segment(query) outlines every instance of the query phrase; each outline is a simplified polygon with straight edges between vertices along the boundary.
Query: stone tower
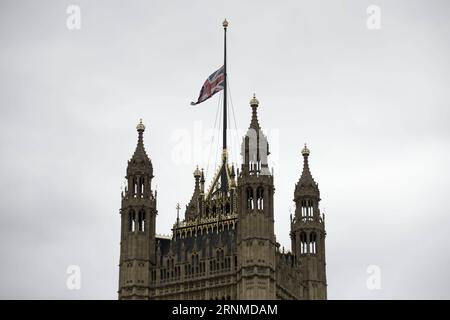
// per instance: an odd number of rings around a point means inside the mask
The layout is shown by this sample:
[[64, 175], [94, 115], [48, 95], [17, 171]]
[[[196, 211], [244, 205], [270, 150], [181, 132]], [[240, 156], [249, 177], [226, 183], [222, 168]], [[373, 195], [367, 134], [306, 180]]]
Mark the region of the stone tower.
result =
[[302, 279], [304, 290], [303, 295], [304, 299], [314, 300], [315, 299], [327, 299], [326, 267], [325, 256], [325, 235], [326, 237], [324, 216], [320, 214], [319, 204], [320, 198], [320, 192], [317, 184], [312, 177], [309, 166], [308, 159], [310, 152], [305, 143], [302, 153], [304, 160], [303, 171], [299, 180], [295, 187], [294, 200], [296, 208], [294, 217], [291, 221], [291, 232], [292, 250], [301, 260]]
[[138, 136], [138, 141], [136, 149], [132, 157], [128, 162], [126, 177], [127, 185], [122, 193], [122, 203], [120, 212], [121, 216], [121, 233], [119, 275], [119, 299], [148, 299], [149, 295], [149, 288], [150, 272], [151, 266], [155, 264], [155, 251], [156, 245], [155, 241], [156, 207], [156, 193], [154, 194], [151, 188], [151, 184], [153, 176], [153, 170], [151, 161], [146, 153], [143, 142], [143, 135], [145, 128], [141, 120], [137, 126]]
[[243, 160], [241, 171], [238, 175], [237, 190], [238, 203], [237, 208], [238, 217], [237, 234], [238, 267], [237, 278], [237, 299], [275, 299], [276, 295], [275, 262], [276, 245], [274, 231], [274, 215], [273, 198], [274, 190], [273, 177], [268, 168], [267, 159], [269, 154], [267, 139], [262, 132], [257, 117], [258, 100], [254, 96], [250, 103], [252, 110], [252, 117], [249, 129], [243, 140], [241, 153]]
[[156, 193], [152, 191], [153, 170], [151, 161], [145, 151], [143, 141], [144, 126], [141, 121], [137, 126], [138, 140], [136, 150], [128, 163], [126, 176], [127, 186], [122, 194], [121, 217], [121, 233], [118, 298], [125, 299], [201, 300], [205, 299], [224, 300], [257, 299], [310, 300], [327, 298], [327, 289], [325, 269], [325, 232], [324, 217], [319, 210], [320, 193], [317, 184], [311, 176], [308, 160], [310, 152], [306, 147], [302, 150], [304, 165], [302, 175], [295, 187], [294, 200], [296, 204], [295, 216], [291, 218], [291, 229], [292, 251], [281, 250], [274, 233], [274, 177], [268, 166], [269, 145], [266, 137], [261, 130], [258, 120], [259, 101], [253, 96], [250, 102], [252, 114], [249, 128], [243, 139], [241, 152], [242, 163], [238, 170], [227, 162], [227, 149], [223, 150], [221, 163], [211, 178], [211, 184], [206, 189], [203, 169], [196, 168], [193, 174], [193, 195], [186, 199], [186, 208], [184, 219], [180, 217], [180, 204], [176, 208], [176, 218], [171, 235], [155, 235], [155, 226], [157, 210]]

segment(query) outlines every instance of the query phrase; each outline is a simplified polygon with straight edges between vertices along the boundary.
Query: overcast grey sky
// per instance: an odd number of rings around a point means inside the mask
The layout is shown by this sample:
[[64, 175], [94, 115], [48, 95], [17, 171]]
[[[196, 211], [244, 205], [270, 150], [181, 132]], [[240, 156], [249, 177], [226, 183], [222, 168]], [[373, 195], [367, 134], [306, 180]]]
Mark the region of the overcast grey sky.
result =
[[[116, 299], [118, 281], [120, 188], [123, 182], [127, 162], [135, 148], [137, 136], [135, 127], [140, 117], [146, 125], [145, 144], [153, 163], [158, 195], [157, 233], [169, 233], [176, 216], [175, 203], [187, 204], [193, 189], [192, 173], [197, 163], [205, 168], [210, 157], [209, 179], [216, 155], [208, 156], [219, 95], [193, 109], [187, 104], [196, 97], [205, 78], [222, 64], [222, 19], [229, 19], [229, 80], [238, 130], [244, 130], [250, 123], [249, 98], [255, 92], [260, 102], [259, 118], [271, 145], [276, 187], [276, 240], [289, 249], [289, 217], [295, 183], [301, 175], [301, 148], [306, 141], [311, 149], [310, 166], [322, 194], [321, 209], [326, 212], [328, 293], [330, 299], [381, 299], [450, 298], [450, 194], [450, 91], [450, 1], [298, 1], [30, 1], [0, 1], [0, 7], [0, 266], [0, 298], [55, 298]], [[81, 266], [81, 290], [66, 289], [66, 268], [70, 265]], [[73, 3], [81, 8], [81, 30], [68, 30], [66, 8]], [[381, 8], [381, 30], [368, 30], [366, 8], [373, 4]], [[369, 290], [366, 285], [368, 265], [381, 267], [381, 290]], [[186, 132], [192, 143], [182, 145], [193, 152], [180, 163], [174, 157]], [[238, 138], [234, 131], [230, 133], [233, 142]], [[236, 146], [231, 151], [236, 157]]]

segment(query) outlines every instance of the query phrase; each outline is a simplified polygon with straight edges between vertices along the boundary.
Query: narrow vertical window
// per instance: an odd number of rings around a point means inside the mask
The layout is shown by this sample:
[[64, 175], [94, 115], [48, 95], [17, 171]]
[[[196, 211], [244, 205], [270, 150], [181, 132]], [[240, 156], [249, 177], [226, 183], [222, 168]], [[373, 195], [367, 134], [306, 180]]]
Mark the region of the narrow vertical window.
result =
[[303, 254], [307, 253], [307, 243], [306, 234], [305, 232], [301, 232], [300, 235], [300, 253]]
[[248, 189], [247, 187], [247, 209], [253, 210], [254, 206], [253, 199], [253, 189], [249, 187]]
[[144, 210], [140, 210], [138, 216], [138, 230], [143, 232], [144, 230], [145, 232], [145, 212]]
[[144, 179], [143, 177], [139, 177], [138, 186], [138, 197], [141, 198], [143, 197], [143, 189]]
[[136, 217], [134, 209], [129, 212], [129, 230], [130, 232], [134, 232], [136, 227]]
[[262, 210], [264, 209], [264, 189], [261, 187], [260, 186], [257, 190], [257, 209]]

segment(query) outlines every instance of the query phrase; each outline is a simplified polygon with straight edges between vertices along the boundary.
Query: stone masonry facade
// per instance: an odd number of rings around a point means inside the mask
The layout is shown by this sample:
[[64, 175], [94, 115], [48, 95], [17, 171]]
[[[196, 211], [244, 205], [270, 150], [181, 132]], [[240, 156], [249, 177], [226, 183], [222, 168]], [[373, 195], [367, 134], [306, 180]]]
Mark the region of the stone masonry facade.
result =
[[[285, 252], [277, 241], [274, 232], [274, 177], [267, 164], [269, 153], [269, 144], [260, 127], [257, 114], [259, 102], [254, 96], [250, 103], [252, 114], [249, 128], [243, 139], [241, 152], [242, 162], [240, 169], [228, 164], [226, 150], [222, 156], [222, 165], [206, 191], [203, 170], [195, 169], [194, 174], [194, 190], [191, 198], [185, 209], [184, 220], [178, 216], [173, 226], [171, 237], [156, 236], [157, 192], [152, 188], [153, 170], [152, 163], [144, 148], [143, 135], [146, 127], [140, 122], [137, 127], [138, 141], [136, 149], [128, 164], [126, 172], [126, 189], [122, 192], [121, 215], [121, 232], [118, 299], [226, 299], [260, 299], [264, 300], [285, 299], [303, 300], [327, 299], [326, 265], [325, 258], [325, 220], [319, 209], [320, 191], [310, 172], [309, 163], [310, 150], [305, 146], [302, 151], [303, 170], [294, 189], [295, 214], [290, 216], [290, 226], [291, 250]], [[226, 186], [221, 185], [221, 175], [226, 175]]]

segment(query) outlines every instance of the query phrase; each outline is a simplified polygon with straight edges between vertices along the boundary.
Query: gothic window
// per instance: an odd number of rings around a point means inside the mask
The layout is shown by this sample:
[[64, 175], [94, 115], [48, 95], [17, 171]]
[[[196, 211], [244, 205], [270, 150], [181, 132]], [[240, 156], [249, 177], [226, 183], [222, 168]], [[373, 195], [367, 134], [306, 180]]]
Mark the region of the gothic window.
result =
[[311, 217], [313, 216], [313, 202], [312, 200], [308, 200], [308, 216]]
[[313, 214], [314, 203], [313, 200], [302, 200], [301, 203], [301, 216], [308, 220], [312, 220]]
[[300, 253], [302, 254], [306, 254], [307, 252], [307, 237], [305, 232], [301, 232], [300, 235]]
[[311, 201], [307, 200], [304, 202], [306, 203], [305, 206], [306, 216], [309, 217], [310, 215], [310, 211], [309, 202]]
[[262, 187], [258, 187], [256, 196], [257, 198], [257, 209], [262, 210], [264, 209], [264, 189]]
[[138, 230], [144, 232], [145, 230], [145, 212], [144, 210], [140, 210], [138, 216]]
[[312, 232], [310, 235], [309, 248], [309, 252], [313, 254], [317, 253], [316, 252], [317, 236], [315, 232]]
[[307, 201], [303, 200], [301, 202], [301, 215], [302, 217], [306, 216], [306, 202]]
[[137, 192], [137, 179], [135, 178], [132, 179], [133, 183], [133, 197], [136, 198]]
[[138, 193], [140, 197], [143, 197], [144, 191], [144, 181], [145, 181], [144, 177], [140, 177], [139, 180]]
[[136, 228], [136, 219], [135, 212], [134, 210], [130, 210], [129, 215], [129, 230], [130, 232], [134, 232]]
[[253, 199], [253, 189], [249, 187], [247, 189], [247, 209], [253, 210], [254, 206]]

